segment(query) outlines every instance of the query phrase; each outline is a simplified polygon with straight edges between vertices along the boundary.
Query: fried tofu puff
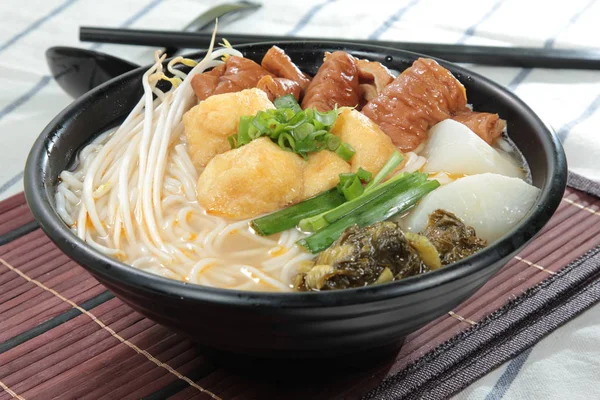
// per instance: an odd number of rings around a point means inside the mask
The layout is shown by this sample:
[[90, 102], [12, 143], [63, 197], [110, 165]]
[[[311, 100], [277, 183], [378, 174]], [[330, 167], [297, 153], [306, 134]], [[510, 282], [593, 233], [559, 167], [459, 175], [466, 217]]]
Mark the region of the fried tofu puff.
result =
[[397, 149], [388, 135], [385, 134], [376, 124], [363, 114], [351, 108], [342, 108], [337, 120], [331, 132], [340, 138], [344, 142], [349, 144], [357, 151], [350, 161], [352, 172], [356, 172], [361, 167], [374, 175], [378, 173], [385, 164], [389, 158]]
[[212, 158], [200, 176], [197, 185], [197, 198], [200, 205], [204, 207], [209, 214], [235, 219], [243, 219], [250, 218], [275, 211], [300, 201], [303, 195], [303, 173], [306, 162], [296, 154], [283, 150], [268, 138], [264, 137], [255, 140], [237, 149], [228, 151]]
[[304, 190], [303, 199], [307, 199], [336, 186], [339, 182], [339, 174], [352, 172], [350, 164], [334, 153], [326, 150], [308, 154], [308, 159], [304, 171]]
[[228, 151], [230, 147], [226, 137], [237, 133], [240, 116], [255, 115], [258, 111], [275, 108], [263, 90], [254, 88], [243, 90], [239, 92], [214, 95], [204, 100], [184, 114], [183, 119], [185, 133], [187, 140], [189, 154], [196, 168], [203, 169], [215, 155]]

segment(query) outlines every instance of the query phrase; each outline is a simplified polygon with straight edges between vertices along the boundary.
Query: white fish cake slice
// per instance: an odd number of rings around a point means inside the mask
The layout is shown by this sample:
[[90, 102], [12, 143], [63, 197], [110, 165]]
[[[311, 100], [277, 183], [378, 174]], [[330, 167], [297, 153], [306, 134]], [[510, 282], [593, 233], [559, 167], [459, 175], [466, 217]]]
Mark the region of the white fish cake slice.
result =
[[420, 155], [424, 156], [428, 160], [423, 168], [423, 172], [444, 172], [452, 174], [471, 175], [486, 173], [494, 173], [506, 176], [524, 179], [525, 171], [513, 160], [506, 155], [502, 154], [488, 144], [477, 135], [464, 125], [458, 122], [448, 119], [437, 124], [430, 129], [428, 142]]
[[422, 232], [426, 227], [429, 215], [436, 209], [443, 209], [453, 213], [466, 224], [474, 228], [477, 235], [491, 243], [510, 231], [516, 224], [520, 222], [533, 205], [539, 195], [540, 190], [518, 178], [513, 178], [491, 173], [485, 173], [461, 178], [435, 190], [424, 197], [402, 222], [407, 229], [414, 232]]

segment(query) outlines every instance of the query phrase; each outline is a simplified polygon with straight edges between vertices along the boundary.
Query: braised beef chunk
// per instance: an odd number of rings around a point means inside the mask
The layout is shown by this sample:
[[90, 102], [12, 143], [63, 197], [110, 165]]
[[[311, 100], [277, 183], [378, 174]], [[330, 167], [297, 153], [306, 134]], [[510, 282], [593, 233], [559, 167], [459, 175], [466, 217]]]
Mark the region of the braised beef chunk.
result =
[[384, 88], [394, 80], [394, 77], [391, 73], [385, 66], [378, 62], [359, 59], [357, 61], [357, 66], [359, 74], [359, 79], [363, 103], [370, 101], [383, 92]]
[[277, 98], [291, 93], [298, 101], [301, 97], [302, 89], [298, 83], [290, 79], [267, 76], [263, 76], [258, 82], [256, 88], [263, 90], [267, 94], [268, 98], [272, 101]]
[[[259, 80], [265, 76], [273, 76], [272, 74], [250, 59], [234, 56], [229, 56], [223, 66], [219, 66], [210, 71], [194, 76], [192, 80], [192, 86], [199, 100], [203, 100], [212, 95], [227, 93], [238, 92], [242, 90], [256, 87]], [[215, 86], [215, 77], [217, 78]]]
[[479, 112], [475, 112], [467, 109], [467, 110], [458, 113], [451, 118], [465, 125], [489, 144], [493, 144], [494, 140], [499, 137], [506, 126], [506, 121], [500, 118], [498, 114]]
[[235, 92], [250, 88], [254, 88], [262, 77], [272, 75], [272, 74], [250, 59], [234, 56], [230, 56], [225, 63], [225, 70], [221, 76], [218, 84], [213, 94], [217, 94]]
[[450, 118], [456, 113], [466, 108], [466, 93], [462, 84], [447, 70], [441, 66], [434, 60], [419, 58], [412, 66], [404, 71], [391, 83], [383, 89], [382, 93], [365, 105], [362, 112], [380, 126], [383, 131], [390, 136], [393, 142], [403, 151], [411, 151], [427, 138], [427, 130], [440, 121]]
[[291, 80], [297, 83], [303, 91], [307, 89], [311, 81], [310, 77], [302, 72], [292, 61], [289, 56], [287, 56], [283, 50], [276, 46], [272, 46], [267, 52], [263, 58], [261, 63], [262, 67], [275, 76]]
[[202, 73], [194, 75], [191, 81], [191, 85], [199, 101], [204, 100], [213, 94], [219, 83], [219, 79], [223, 73], [225, 69], [225, 64], [218, 66], [207, 72]]
[[212, 95], [235, 92], [256, 87], [266, 92], [270, 100], [291, 93], [297, 100], [301, 99], [304, 90], [310, 83], [310, 77], [300, 71], [283, 51], [274, 45], [266, 54], [262, 61], [262, 66], [249, 59], [235, 56], [229, 56], [223, 65], [218, 66], [209, 71], [193, 76], [191, 84], [198, 99], [202, 101]]
[[344, 106], [355, 107], [360, 103], [361, 93], [359, 86], [359, 77], [356, 63], [356, 59], [347, 53], [340, 51], [336, 51], [327, 57], [310, 84], [306, 90], [302, 104], [302, 108], [314, 108], [322, 112], [332, 110], [337, 106], [340, 107]]

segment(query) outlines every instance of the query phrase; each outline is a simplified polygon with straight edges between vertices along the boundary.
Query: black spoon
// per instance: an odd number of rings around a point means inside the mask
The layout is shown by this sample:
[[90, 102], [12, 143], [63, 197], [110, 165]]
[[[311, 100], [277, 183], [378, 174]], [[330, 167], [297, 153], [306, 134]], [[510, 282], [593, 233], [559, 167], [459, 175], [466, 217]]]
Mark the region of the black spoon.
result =
[[[46, 59], [52, 75], [60, 87], [73, 98], [77, 98], [97, 86], [124, 73], [125, 73], [141, 66], [123, 59], [100, 52], [72, 47], [58, 47], [50, 47], [46, 52]], [[200, 31], [211, 27], [214, 23], [215, 19], [219, 17], [220, 23], [229, 22], [245, 16], [247, 12], [255, 10], [260, 7], [260, 3], [245, 1], [223, 4], [212, 8], [202, 14], [184, 28], [185, 31]], [[175, 54], [180, 49], [174, 48], [165, 48], [164, 50], [169, 57]]]

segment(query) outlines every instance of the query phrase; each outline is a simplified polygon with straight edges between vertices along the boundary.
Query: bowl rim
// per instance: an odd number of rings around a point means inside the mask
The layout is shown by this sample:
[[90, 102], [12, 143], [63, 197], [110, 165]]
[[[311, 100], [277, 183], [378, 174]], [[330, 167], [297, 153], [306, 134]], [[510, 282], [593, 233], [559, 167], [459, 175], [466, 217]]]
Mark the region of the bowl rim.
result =
[[[532, 239], [548, 221], [560, 203], [567, 182], [567, 165], [564, 151], [556, 133], [535, 114], [532, 109], [514, 94], [491, 80], [458, 65], [434, 57], [384, 46], [355, 44], [350, 41], [290, 41], [280, 42], [263, 42], [235, 46], [240, 52], [258, 46], [266, 48], [273, 45], [316, 45], [323, 47], [341, 47], [349, 52], [370, 51], [386, 52], [404, 59], [432, 58], [454, 74], [459, 73], [472, 79], [500, 94], [514, 105], [540, 135], [548, 168], [544, 185], [536, 202], [523, 219], [509, 232], [482, 251], [460, 261], [438, 270], [385, 284], [333, 291], [313, 292], [262, 292], [215, 288], [182, 282], [140, 270], [102, 254], [77, 237], [64, 223], [54, 208], [47, 193], [44, 178], [51, 151], [46, 148], [48, 138], [58, 135], [78, 113], [83, 104], [112, 91], [121, 82], [146, 70], [149, 66], [143, 66], [113, 79], [97, 87], [74, 101], [56, 116], [44, 129], [32, 147], [27, 160], [24, 175], [25, 194], [28, 205], [42, 229], [64, 253], [101, 280], [114, 281], [147, 292], [179, 298], [183, 301], [198, 301], [245, 307], [265, 306], [303, 308], [310, 308], [330, 306], [345, 306], [380, 301], [407, 295], [458, 280], [491, 267], [496, 262], [508, 257]], [[205, 51], [190, 53], [191, 57], [199, 58]], [[535, 229], [524, 229], [529, 225], [533, 225]]]

